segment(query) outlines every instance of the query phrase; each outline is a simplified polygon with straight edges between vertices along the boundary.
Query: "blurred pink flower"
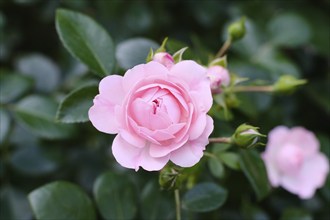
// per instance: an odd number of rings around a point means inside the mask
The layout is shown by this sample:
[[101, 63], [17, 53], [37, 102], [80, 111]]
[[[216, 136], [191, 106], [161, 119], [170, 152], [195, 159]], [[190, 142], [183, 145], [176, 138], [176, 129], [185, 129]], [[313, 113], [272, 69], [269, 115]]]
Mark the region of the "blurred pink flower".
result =
[[112, 145], [112, 152], [116, 160], [123, 166], [137, 170], [141, 167], [149, 171], [162, 169], [169, 160], [182, 167], [190, 167], [197, 163], [203, 155], [203, 151], [208, 143], [208, 137], [213, 130], [213, 120], [207, 113], [211, 107], [213, 101], [205, 68], [193, 61], [183, 61], [176, 64], [169, 70], [160, 63], [152, 61], [146, 64], [138, 65], [127, 71], [124, 76], [113, 75], [105, 77], [99, 84], [99, 93], [94, 100], [94, 104], [89, 111], [89, 117], [93, 125], [100, 131], [111, 134], [117, 134]]
[[155, 61], [162, 64], [169, 69], [172, 68], [172, 67], [175, 63], [173, 58], [169, 53], [165, 52], [158, 52], [160, 53], [156, 53], [153, 58], [153, 61]]
[[230, 76], [227, 69], [221, 66], [212, 66], [207, 69], [207, 75], [210, 79], [211, 86], [212, 92], [216, 93], [217, 92], [221, 92], [221, 85], [224, 86], [228, 86], [230, 82]]
[[302, 127], [295, 127], [291, 129], [283, 126], [278, 126], [269, 133], [269, 140], [265, 151], [262, 156], [266, 166], [269, 179], [272, 186], [276, 187], [281, 186], [292, 193], [297, 194], [300, 198], [305, 199], [311, 198], [314, 194], [317, 188], [319, 188], [324, 185], [329, 169], [329, 163], [326, 156], [319, 152], [319, 143], [314, 134]]

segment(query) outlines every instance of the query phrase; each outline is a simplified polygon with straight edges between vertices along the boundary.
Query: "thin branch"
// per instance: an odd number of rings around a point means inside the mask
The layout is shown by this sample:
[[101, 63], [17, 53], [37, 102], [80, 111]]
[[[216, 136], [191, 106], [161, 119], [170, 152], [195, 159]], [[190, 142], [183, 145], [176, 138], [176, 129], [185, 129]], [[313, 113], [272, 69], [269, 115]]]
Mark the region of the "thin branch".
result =
[[231, 143], [231, 138], [229, 137], [218, 137], [216, 138], [209, 138], [209, 142], [212, 143]]

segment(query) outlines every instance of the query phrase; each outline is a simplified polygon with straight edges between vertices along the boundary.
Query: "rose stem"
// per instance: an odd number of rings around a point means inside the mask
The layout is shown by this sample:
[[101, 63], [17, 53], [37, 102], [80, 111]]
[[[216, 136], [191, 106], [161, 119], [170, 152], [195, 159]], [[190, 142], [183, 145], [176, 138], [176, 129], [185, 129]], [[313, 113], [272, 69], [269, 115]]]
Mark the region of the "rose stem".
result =
[[231, 138], [229, 137], [218, 137], [216, 138], [209, 138], [209, 142], [212, 143], [226, 143], [230, 144], [231, 142]]
[[231, 44], [231, 40], [229, 37], [222, 46], [216, 55], [216, 58], [222, 57], [229, 48]]
[[234, 87], [229, 91], [234, 92], [273, 92], [273, 86], [269, 85], [270, 86], [240, 86]]
[[181, 220], [181, 209], [180, 198], [179, 189], [175, 189], [174, 192], [175, 196], [176, 210], [176, 220]]

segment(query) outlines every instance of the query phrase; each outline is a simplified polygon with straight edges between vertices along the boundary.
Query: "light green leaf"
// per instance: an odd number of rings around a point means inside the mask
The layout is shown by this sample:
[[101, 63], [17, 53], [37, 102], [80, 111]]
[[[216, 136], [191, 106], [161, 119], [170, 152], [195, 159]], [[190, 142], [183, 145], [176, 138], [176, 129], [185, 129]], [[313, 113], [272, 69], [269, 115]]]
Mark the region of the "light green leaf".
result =
[[17, 73], [6, 71], [1, 70], [0, 79], [0, 103], [7, 103], [14, 100], [18, 98], [28, 91], [32, 87], [33, 83], [32, 79], [29, 78], [29, 77], [17, 74]]
[[223, 165], [221, 161], [216, 157], [211, 157], [209, 158], [208, 159], [208, 166], [212, 175], [218, 178], [223, 178], [225, 174], [224, 166]]
[[76, 58], [85, 64], [94, 72], [100, 76], [110, 75], [114, 66], [114, 47], [113, 42], [107, 31], [91, 18], [80, 13], [64, 9], [58, 9], [56, 12], [56, 29], [63, 44], [68, 51]]
[[98, 86], [95, 84], [89, 84], [91, 85], [86, 85], [79, 88], [73, 91], [67, 95], [61, 103], [57, 111], [56, 117], [56, 121], [57, 120], [64, 123], [72, 123], [85, 122], [89, 120], [88, 115], [88, 111], [91, 106], [92, 106], [93, 102], [93, 98], [97, 95], [98, 91]]
[[57, 103], [51, 99], [41, 96], [33, 95], [25, 98], [18, 103], [15, 109], [15, 115], [19, 123], [27, 129], [40, 137], [44, 138], [53, 139], [61, 139], [70, 137], [74, 132], [74, 127], [68, 125], [56, 123], [54, 120], [57, 106]]
[[0, 108], [0, 143], [1, 145], [4, 141], [9, 131], [10, 125], [10, 118], [8, 113], [4, 109]]
[[30, 203], [36, 218], [37, 219], [54, 219], [87, 220], [92, 220], [96, 219], [95, 211], [91, 200], [81, 188], [71, 183], [63, 181], [56, 181], [43, 186], [31, 192], [28, 197]]
[[118, 44], [116, 51], [116, 58], [120, 67], [127, 69], [131, 68], [136, 65], [145, 63], [147, 57], [151, 49], [155, 50], [159, 48], [159, 44], [151, 40], [143, 38], [133, 38], [124, 41]]
[[240, 158], [236, 153], [229, 152], [225, 152], [221, 154], [219, 154], [219, 156], [221, 160], [224, 164], [232, 169], [237, 170], [241, 169], [240, 168], [239, 162]]
[[248, 179], [251, 185], [257, 196], [258, 200], [260, 200], [267, 196], [270, 192], [271, 188], [269, 182], [268, 183], [268, 178], [265, 166], [262, 159], [261, 158], [257, 152], [253, 150], [242, 150], [240, 153], [240, 159], [239, 164], [245, 175]]
[[272, 42], [278, 45], [295, 47], [308, 42], [311, 36], [310, 28], [307, 22], [300, 16], [296, 14], [286, 13], [288, 14], [282, 14], [275, 16], [273, 20], [269, 23], [268, 30], [270, 38]]
[[93, 191], [97, 206], [100, 212], [104, 219], [111, 220], [118, 220], [123, 219], [127, 220], [132, 219], [136, 216], [137, 208], [136, 193], [133, 185], [127, 178], [127, 177], [110, 172], [108, 172], [98, 177], [94, 184]]
[[18, 71], [24, 75], [31, 77], [34, 80], [36, 89], [43, 92], [51, 92], [56, 89], [60, 82], [60, 70], [58, 66], [54, 62], [48, 58], [40, 54], [31, 54], [22, 57], [17, 60], [15, 64]]
[[202, 212], [206, 212], [211, 211], [217, 209], [223, 205], [227, 198], [227, 190], [216, 184], [206, 182], [208, 183], [201, 183], [197, 185], [187, 192], [184, 196], [182, 201], [183, 205], [183, 208], [189, 210], [189, 211]]

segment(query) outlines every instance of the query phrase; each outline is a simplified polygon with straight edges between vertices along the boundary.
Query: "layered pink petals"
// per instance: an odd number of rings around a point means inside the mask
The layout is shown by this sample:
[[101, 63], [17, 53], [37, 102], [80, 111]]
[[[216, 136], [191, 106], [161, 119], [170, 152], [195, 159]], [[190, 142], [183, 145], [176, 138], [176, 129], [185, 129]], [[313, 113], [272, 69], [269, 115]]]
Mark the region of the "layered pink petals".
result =
[[170, 160], [178, 165], [186, 167], [192, 166], [199, 161], [208, 142], [208, 137], [213, 129], [213, 121], [207, 114], [212, 104], [212, 98], [209, 81], [204, 68], [193, 61], [183, 61], [168, 68], [160, 63], [152, 61], [146, 64], [139, 65], [127, 71], [124, 76], [112, 76], [104, 78], [100, 84], [100, 94], [95, 97], [94, 104], [88, 113], [92, 124], [99, 130], [106, 133], [118, 133], [112, 145], [112, 151], [115, 158], [122, 166], [137, 170], [141, 167], [148, 171], [159, 170]]
[[263, 154], [262, 157], [265, 162], [269, 179], [273, 186], [281, 186], [292, 193], [297, 194], [300, 198], [305, 199], [311, 198], [314, 194], [317, 188], [320, 188], [325, 182], [329, 169], [329, 163], [327, 158], [323, 154], [319, 152], [319, 143], [313, 133], [301, 127], [297, 127], [290, 129], [283, 126], [279, 126], [271, 131], [269, 135], [269, 141], [266, 150]]

